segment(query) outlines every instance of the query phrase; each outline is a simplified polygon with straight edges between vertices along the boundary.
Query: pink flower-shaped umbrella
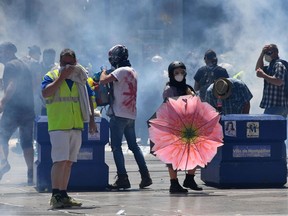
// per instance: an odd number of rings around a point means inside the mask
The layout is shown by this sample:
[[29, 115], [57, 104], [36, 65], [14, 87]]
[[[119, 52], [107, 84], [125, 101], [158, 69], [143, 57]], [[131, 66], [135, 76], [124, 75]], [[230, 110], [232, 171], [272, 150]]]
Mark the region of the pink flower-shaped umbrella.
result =
[[172, 164], [174, 170], [189, 170], [199, 166], [204, 168], [213, 158], [217, 152], [217, 147], [222, 146], [223, 144], [223, 136], [222, 127], [219, 122], [220, 116], [212, 106], [205, 102], [201, 102], [199, 98], [188, 95], [175, 98], [168, 98], [159, 108], [156, 113], [155, 118], [152, 117], [148, 122], [149, 126], [149, 135], [150, 139], [153, 144], [151, 149], [157, 157], [165, 163]]

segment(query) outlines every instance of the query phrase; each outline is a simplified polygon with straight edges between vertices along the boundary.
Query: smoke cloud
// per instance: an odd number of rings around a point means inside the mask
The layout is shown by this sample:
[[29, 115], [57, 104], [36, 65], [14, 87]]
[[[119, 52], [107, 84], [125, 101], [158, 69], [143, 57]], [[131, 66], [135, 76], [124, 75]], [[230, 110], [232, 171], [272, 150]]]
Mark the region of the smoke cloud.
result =
[[42, 51], [46, 48], [54, 48], [57, 52], [57, 56], [62, 49], [68, 47], [74, 49], [80, 63], [86, 66], [91, 62], [93, 72], [98, 72], [103, 64], [109, 66], [107, 59], [107, 52], [114, 44], [125, 44], [128, 48], [132, 66], [138, 71], [139, 79], [137, 133], [145, 140], [147, 136], [147, 130], [146, 121], [162, 102], [162, 92], [165, 84], [168, 80], [166, 72], [170, 61], [179, 60], [184, 62], [188, 69], [187, 83], [194, 86], [193, 77], [198, 68], [204, 64], [203, 57], [206, 50], [210, 48], [216, 51], [220, 63], [226, 63], [227, 69], [231, 76], [243, 70], [242, 80], [247, 84], [254, 96], [251, 102], [251, 114], [262, 113], [259, 104], [262, 96], [263, 80], [256, 77], [255, 72], [255, 64], [263, 46], [269, 43], [274, 43], [278, 45], [281, 58], [288, 59], [287, 52], [288, 37], [286, 25], [288, 17], [286, 12], [287, 4], [285, 0], [272, 1], [268, 0], [217, 0], [213, 1], [207, 0], [142, 0], [138, 1], [132, 0], [119, 1], [114, 0], [2, 0], [0, 4], [0, 41], [12, 41], [18, 46], [18, 58], [28, 53], [27, 47], [34, 44], [39, 45]]

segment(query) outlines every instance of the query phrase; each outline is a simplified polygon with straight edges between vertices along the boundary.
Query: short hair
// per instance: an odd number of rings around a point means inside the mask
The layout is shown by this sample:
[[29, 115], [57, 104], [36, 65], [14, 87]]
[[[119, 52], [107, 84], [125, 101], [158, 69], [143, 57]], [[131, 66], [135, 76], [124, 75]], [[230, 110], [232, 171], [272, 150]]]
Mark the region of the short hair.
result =
[[60, 54], [60, 62], [63, 56], [70, 56], [74, 58], [75, 59], [76, 59], [76, 55], [74, 51], [72, 49], [66, 48], [62, 50]]
[[17, 52], [17, 48], [16, 47], [12, 42], [4, 42], [0, 44], [0, 50], [10, 51], [15, 54]]
[[277, 52], [279, 52], [278, 48], [276, 44], [270, 44], [271, 48]]
[[43, 51], [43, 55], [46, 54], [52, 55], [56, 55], [56, 51], [52, 48], [48, 48], [50, 49], [46, 49]]
[[29, 51], [28, 53], [30, 54], [28, 55], [33, 54], [37, 54], [41, 55], [41, 50], [39, 46], [35, 45], [31, 46], [28, 47]]

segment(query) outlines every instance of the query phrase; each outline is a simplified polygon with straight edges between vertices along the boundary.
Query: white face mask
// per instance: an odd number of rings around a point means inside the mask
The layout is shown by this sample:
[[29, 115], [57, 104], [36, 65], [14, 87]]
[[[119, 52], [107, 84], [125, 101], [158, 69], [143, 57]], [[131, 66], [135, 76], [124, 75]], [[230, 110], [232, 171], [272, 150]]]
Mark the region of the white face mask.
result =
[[180, 74], [179, 74], [174, 77], [177, 82], [182, 82], [184, 78], [184, 75]]
[[266, 62], [269, 62], [269, 64], [272, 60], [271, 56], [266, 54], [265, 54], [264, 58]]

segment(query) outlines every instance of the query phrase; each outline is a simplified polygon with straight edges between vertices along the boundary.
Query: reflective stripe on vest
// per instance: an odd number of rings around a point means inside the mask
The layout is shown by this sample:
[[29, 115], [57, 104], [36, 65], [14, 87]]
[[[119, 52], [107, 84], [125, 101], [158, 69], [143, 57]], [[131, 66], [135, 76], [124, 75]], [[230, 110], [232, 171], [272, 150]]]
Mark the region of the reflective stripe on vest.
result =
[[[45, 98], [46, 100], [46, 104], [48, 120], [48, 131], [59, 130], [83, 129], [84, 125], [80, 106], [78, 89], [76, 84], [73, 84], [71, 90], [65, 80], [60, 86], [53, 96]], [[55, 70], [47, 73], [47, 74], [53, 81], [59, 77], [59, 70]]]
[[79, 97], [55, 97], [52, 99], [48, 99], [46, 100], [46, 104], [50, 104], [54, 102], [70, 102], [68, 101], [75, 102], [79, 102]]

